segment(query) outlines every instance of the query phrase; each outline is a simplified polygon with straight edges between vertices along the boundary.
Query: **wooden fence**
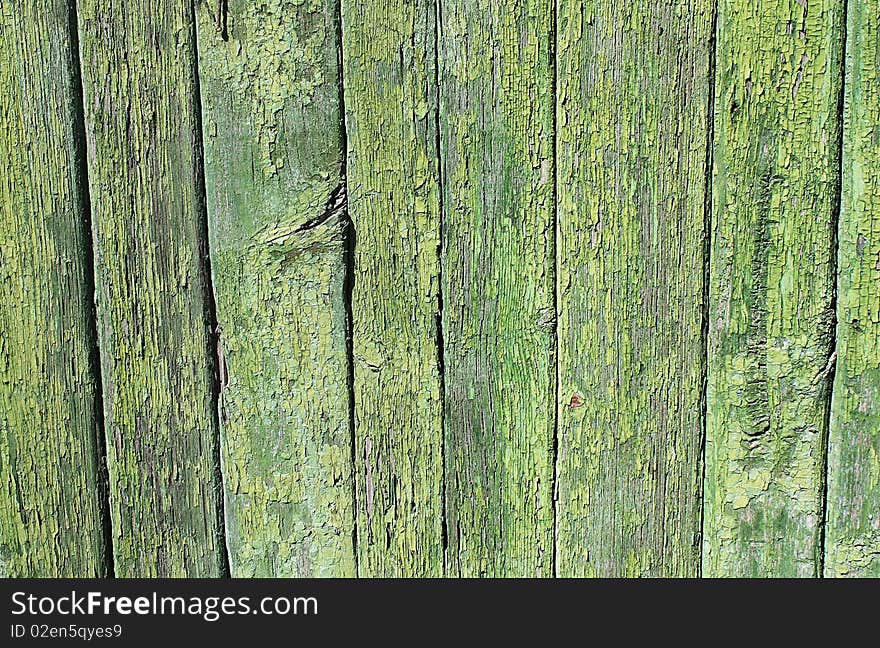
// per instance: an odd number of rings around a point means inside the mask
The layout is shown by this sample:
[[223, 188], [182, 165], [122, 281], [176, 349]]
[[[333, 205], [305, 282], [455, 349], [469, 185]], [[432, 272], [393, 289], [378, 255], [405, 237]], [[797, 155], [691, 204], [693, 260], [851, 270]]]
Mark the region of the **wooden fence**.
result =
[[54, 576], [827, 576], [880, 575], [880, 0], [506, 0], [0, 0], [0, 574]]

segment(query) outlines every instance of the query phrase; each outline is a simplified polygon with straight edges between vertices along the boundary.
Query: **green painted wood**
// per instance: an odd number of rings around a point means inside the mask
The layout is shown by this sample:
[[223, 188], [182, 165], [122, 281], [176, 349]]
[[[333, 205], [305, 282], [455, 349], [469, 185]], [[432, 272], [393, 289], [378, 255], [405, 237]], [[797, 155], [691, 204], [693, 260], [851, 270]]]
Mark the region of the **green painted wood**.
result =
[[227, 538], [232, 576], [248, 577], [354, 576], [353, 503], [344, 292], [344, 151], [338, 65], [338, 4], [333, 0], [262, 2], [229, 1], [225, 34], [217, 29], [215, 3], [201, 3], [198, 14], [200, 87], [202, 99], [206, 182], [213, 280], [225, 367], [220, 403]]
[[204, 260], [207, 253], [201, 200], [195, 59], [194, 18], [189, 0], [164, 2], [160, 11], [150, 0], [79, 0], [78, 8], [95, 259], [95, 269], [115, 568], [117, 576], [216, 576], [222, 572], [223, 558], [218, 516], [220, 489], [214, 449], [216, 441], [212, 337], [208, 313], [209, 291]]
[[560, 576], [693, 576], [698, 572], [702, 417], [701, 394], [704, 376], [702, 332], [704, 283], [705, 181], [712, 5], [711, 1], [630, 3], [560, 1], [557, 38], [558, 292], [558, 437], [557, 571]]
[[4, 163], [0, 181], [0, 436], [0, 577], [98, 577], [107, 575], [102, 513], [99, 382], [93, 317], [87, 195], [85, 191], [78, 74], [69, 3], [65, 0], [37, 3], [0, 4], [0, 158]]
[[367, 576], [440, 576], [443, 570], [443, 518], [442, 410], [438, 339], [439, 295], [440, 197], [436, 117], [435, 22], [434, 3], [429, 0], [342, 0], [343, 60], [348, 156], [347, 172], [353, 270], [351, 302], [353, 334], [356, 502], [359, 575]]
[[837, 359], [830, 421], [825, 571], [826, 576], [880, 577], [880, 176], [880, 2], [876, 0], [848, 0], [841, 209], [838, 226], [837, 329]]
[[811, 576], [817, 574], [830, 372], [833, 367], [834, 224], [837, 213], [839, 129], [838, 107], [841, 78], [842, 4], [833, 0], [744, 2], [721, 0], [718, 10], [707, 404], [707, 428], [703, 573], [708, 576]]
[[495, 5], [471, 0], [443, 1], [439, 46], [440, 123], [443, 157], [443, 244], [442, 273], [445, 409], [446, 512], [448, 533], [447, 574], [459, 576], [547, 576], [553, 574], [553, 468], [555, 425], [555, 328], [553, 113], [551, 45], [552, 1], [524, 0]]

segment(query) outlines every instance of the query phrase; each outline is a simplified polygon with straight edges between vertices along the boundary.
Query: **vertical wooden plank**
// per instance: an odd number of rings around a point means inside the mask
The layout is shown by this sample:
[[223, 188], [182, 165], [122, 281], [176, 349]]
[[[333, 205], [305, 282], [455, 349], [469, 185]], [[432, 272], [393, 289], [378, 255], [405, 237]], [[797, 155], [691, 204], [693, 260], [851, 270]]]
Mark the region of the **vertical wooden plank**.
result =
[[79, 0], [78, 7], [96, 272], [96, 284], [116, 574], [122, 576], [215, 576], [221, 574], [223, 561], [217, 514], [220, 493], [214, 449], [216, 429], [208, 286], [204, 263], [206, 248], [200, 190], [199, 150], [193, 13], [189, 0], [163, 2], [160, 9], [150, 0]]
[[200, 83], [204, 114], [205, 169], [213, 278], [225, 368], [220, 402], [227, 537], [233, 577], [354, 576], [353, 511], [344, 281], [344, 148], [338, 66], [338, 3], [334, 0], [316, 0], [264, 3], [235, 0], [228, 3], [224, 32], [217, 29], [216, 3], [202, 2], [198, 14]]
[[441, 129], [443, 158], [443, 251], [442, 272], [445, 408], [446, 505], [448, 532], [447, 571], [452, 576], [547, 576], [553, 574], [553, 469], [555, 426], [555, 338], [553, 114], [551, 48], [552, 1], [520, 0], [502, 4], [487, 4], [473, 0], [448, 0], [441, 3], [440, 46]]
[[876, 0], [848, 0], [842, 179], [842, 202], [838, 228], [839, 240], [837, 306], [837, 359], [830, 423], [825, 575], [880, 577], [880, 175], [880, 2]]
[[702, 337], [704, 289], [705, 179], [712, 1], [659, 0], [646, 3], [559, 0], [557, 93], [559, 382], [558, 527], [558, 574], [568, 576], [692, 576], [698, 573], [702, 418], [701, 403], [704, 368]]
[[71, 4], [65, 0], [46, 2], [1, 3], [0, 10], [0, 155], [4, 170], [0, 178], [0, 357], [0, 527], [0, 577], [99, 577], [107, 575], [102, 510], [99, 382], [91, 289], [91, 267], [88, 222], [88, 200], [84, 185], [81, 131], [81, 114], [75, 42], [72, 38]]
[[353, 322], [355, 459], [359, 571], [360, 575], [439, 576], [443, 569], [442, 514], [442, 424], [438, 337], [439, 299], [439, 184], [436, 118], [435, 9], [432, 0], [342, 0], [343, 59], [348, 156], [348, 200], [353, 229], [351, 305]]
[[718, 11], [707, 408], [704, 573], [710, 576], [810, 576], [816, 574], [824, 463], [824, 442], [833, 346], [834, 219], [837, 212], [841, 35], [841, 3], [831, 0], [777, 0], [755, 3], [720, 0]]

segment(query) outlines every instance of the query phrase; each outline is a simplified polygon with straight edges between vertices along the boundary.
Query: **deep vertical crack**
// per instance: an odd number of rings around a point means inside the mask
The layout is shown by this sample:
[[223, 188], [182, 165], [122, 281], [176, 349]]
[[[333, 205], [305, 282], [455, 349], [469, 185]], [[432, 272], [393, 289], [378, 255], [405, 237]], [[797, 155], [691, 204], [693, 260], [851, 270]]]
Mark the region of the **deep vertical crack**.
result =
[[708, 409], [707, 393], [708, 385], [709, 347], [708, 341], [710, 300], [712, 217], [712, 204], [713, 184], [712, 179], [714, 160], [714, 129], [716, 54], [717, 49], [718, 5], [717, 0], [712, 5], [710, 36], [708, 44], [708, 91], [706, 121], [706, 151], [704, 173], [703, 264], [703, 293], [701, 335], [702, 356], [701, 417], [699, 499], [700, 507], [697, 555], [697, 575], [702, 577], [705, 515], [705, 482], [707, 458], [706, 453], [708, 429], [707, 425]]
[[106, 577], [113, 578], [115, 574], [110, 496], [109, 468], [107, 458], [102, 374], [100, 355], [100, 340], [97, 323], [96, 287], [93, 231], [86, 148], [86, 132], [84, 108], [84, 97], [79, 50], [78, 21], [76, 0], [68, 0], [68, 28], [70, 43], [71, 122], [73, 126], [74, 168], [77, 195], [76, 199], [86, 234], [83, 238], [85, 293], [90, 297], [86, 304], [90, 343], [90, 371], [95, 380], [94, 401], [96, 431], [95, 438], [95, 458], [98, 468], [98, 492], [104, 550], [103, 567]]
[[[343, 297], [345, 316], [347, 373], [347, 389], [349, 420], [351, 475], [351, 485], [353, 512], [351, 536], [355, 571], [355, 576], [359, 576], [358, 523], [357, 469], [355, 395], [354, 371], [355, 363], [353, 347], [354, 333], [353, 306], [353, 296], [355, 276], [356, 231], [349, 210], [349, 204], [347, 201], [343, 215], [344, 231], [344, 241], [343, 260], [344, 268]], [[347, 195], [348, 142], [345, 107], [344, 74], [342, 0], [336, 4], [337, 13], [335, 17], [337, 49], [338, 93], [338, 106], [340, 117], [340, 145], [342, 153], [340, 157], [340, 182]]]
[[836, 372], [837, 334], [838, 321], [837, 316], [839, 252], [839, 227], [842, 211], [844, 148], [847, 37], [848, 33], [848, 0], [844, 0], [842, 4], [841, 26], [842, 38], [839, 65], [840, 83], [838, 91], [837, 106], [838, 140], [836, 144], [837, 158], [835, 207], [832, 212], [830, 265], [831, 289], [828, 358], [824, 377], [826, 388], [822, 439], [821, 502], [821, 514], [818, 532], [816, 563], [817, 577], [824, 578], [828, 496], [828, 478], [830, 430], [834, 380]]
[[439, 235], [436, 253], [438, 261], [438, 275], [437, 284], [438, 296], [436, 322], [436, 341], [440, 399], [441, 459], [441, 531], [443, 574], [447, 574], [448, 527], [447, 498], [446, 398], [444, 352], [445, 347], [443, 329], [443, 269], [445, 230], [443, 159], [441, 123], [440, 49], [442, 22], [442, 0], [435, 0], [434, 51], [435, 121], [435, 144], [437, 159], [439, 219]]
[[558, 91], [557, 35], [558, 31], [558, 0], [554, 0], [549, 39], [549, 52], [551, 71], [551, 95], [553, 102], [552, 116], [553, 144], [553, 183], [552, 187], [553, 207], [552, 241], [550, 251], [553, 267], [552, 271], [553, 281], [553, 315], [552, 358], [553, 369], [552, 384], [551, 419], [553, 428], [552, 469], [553, 476], [552, 493], [553, 517], [551, 575], [558, 578], [558, 489], [559, 485], [558, 472], [559, 440], [559, 341], [558, 337], [559, 319], [558, 241], [559, 237], [558, 198], [558, 121], [557, 112], [559, 108]]
[[212, 464], [214, 475], [214, 487], [216, 495], [215, 530], [220, 556], [220, 572], [222, 577], [230, 577], [230, 559], [225, 527], [225, 492], [221, 453], [221, 430], [220, 414], [222, 383], [221, 377], [222, 361], [220, 354], [220, 331], [218, 321], [210, 252], [205, 173], [201, 91], [200, 86], [197, 25], [195, 5], [191, 2], [190, 10], [192, 49], [191, 57], [193, 68], [194, 91], [192, 101], [195, 121], [194, 136], [194, 149], [196, 192], [196, 206], [199, 222], [199, 251], [201, 282], [205, 297], [205, 319], [209, 326], [207, 356], [212, 365], [213, 385], [211, 398], [212, 408]]

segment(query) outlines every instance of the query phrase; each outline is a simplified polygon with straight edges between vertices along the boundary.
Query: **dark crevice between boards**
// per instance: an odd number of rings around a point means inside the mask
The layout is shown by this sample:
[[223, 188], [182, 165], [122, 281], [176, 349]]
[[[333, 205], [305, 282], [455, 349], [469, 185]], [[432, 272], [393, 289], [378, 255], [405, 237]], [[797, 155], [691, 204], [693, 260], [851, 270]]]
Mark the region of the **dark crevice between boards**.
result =
[[77, 193], [76, 200], [83, 221], [82, 225], [85, 231], [83, 250], [84, 256], [84, 275], [86, 294], [91, 297], [86, 304], [90, 343], [89, 357], [90, 371], [95, 380], [94, 401], [96, 431], [94, 452], [98, 470], [98, 492], [102, 531], [104, 576], [110, 578], [115, 576], [109, 476], [104, 425], [103, 388], [100, 355], [100, 341], [97, 328], [97, 320], [94, 248], [92, 234], [91, 201], [89, 192], [83, 88], [79, 56], [78, 21], [76, 0], [68, 0], [68, 28], [70, 48], [70, 80], [71, 86], [75, 184]]
[[355, 404], [353, 333], [354, 327], [352, 301], [354, 286], [354, 272], [356, 241], [356, 232], [347, 208], [344, 215], [343, 258], [344, 267], [343, 298], [345, 317], [345, 335], [347, 370], [348, 423], [350, 439], [351, 484], [353, 514], [351, 536], [355, 573], [355, 577], [359, 577], [358, 522], [358, 507], [356, 473], [357, 467], [357, 458], [355, 428]]
[[707, 400], [708, 378], [708, 359], [709, 347], [708, 343], [710, 296], [710, 287], [713, 185], [712, 180], [714, 157], [714, 134], [715, 84], [718, 18], [718, 0], [712, 3], [710, 34], [708, 45], [708, 91], [706, 121], [706, 149], [704, 173], [703, 262], [703, 293], [701, 334], [702, 356], [703, 360], [700, 404], [701, 418], [699, 498], [700, 506], [699, 525], [697, 541], [697, 576], [702, 577], [704, 534], [706, 455], [708, 404]]
[[338, 184], [330, 193], [320, 214], [308, 220], [296, 229], [294, 233], [303, 234], [318, 228], [335, 216], [344, 216], [347, 210], [347, 201], [344, 165], [340, 174], [340, 180]]
[[209, 329], [206, 357], [211, 364], [212, 382], [212, 461], [214, 477], [214, 489], [216, 494], [215, 531], [218, 544], [220, 575], [225, 578], [230, 577], [230, 560], [225, 528], [225, 491], [221, 460], [220, 421], [221, 393], [227, 378], [226, 360], [223, 356], [212, 275], [209, 239], [202, 122], [202, 107], [200, 83], [196, 16], [194, 3], [190, 3], [191, 36], [194, 91], [192, 101], [195, 120], [195, 149], [196, 207], [199, 223], [199, 248], [200, 270], [205, 297], [204, 310]]
[[552, 463], [553, 524], [551, 568], [550, 572], [553, 577], [558, 577], [557, 539], [558, 535], [558, 489], [559, 485], [558, 472], [559, 438], [559, 361], [558, 325], [559, 317], [558, 246], [558, 166], [557, 161], [558, 139], [558, 107], [557, 90], [558, 86], [557, 39], [558, 1], [554, 0], [549, 39], [549, 56], [551, 68], [551, 96], [553, 103], [552, 117], [553, 177], [552, 195], [553, 205], [551, 257], [553, 268], [553, 326], [551, 346], [553, 373], [552, 380], [551, 419], [553, 428]]
[[821, 511], [816, 554], [816, 575], [820, 578], [824, 577], [828, 495], [829, 444], [834, 379], [836, 374], [837, 344], [837, 316], [839, 249], [839, 226], [842, 210], [842, 186], [843, 182], [846, 75], [846, 62], [848, 22], [848, 0], [843, 0], [841, 22], [842, 41], [840, 47], [839, 69], [840, 79], [837, 108], [838, 140], [836, 144], [837, 156], [835, 208], [832, 213], [830, 266], [831, 288], [830, 315], [828, 327], [828, 358], [825, 368], [818, 377], [825, 381], [825, 408], [821, 443], [822, 453], [821, 492]]
[[436, 252], [439, 268], [437, 281], [438, 291], [437, 311], [435, 324], [436, 334], [437, 362], [440, 398], [441, 460], [442, 473], [441, 482], [441, 539], [443, 574], [447, 576], [448, 526], [447, 497], [446, 434], [446, 404], [443, 317], [443, 291], [442, 287], [445, 231], [443, 160], [441, 127], [440, 54], [440, 34], [442, 27], [442, 7], [441, 0], [435, 0], [434, 59], [435, 119], [435, 147], [437, 156], [439, 224], [439, 236]]
[[341, 153], [340, 160], [340, 187], [346, 199], [341, 216], [343, 231], [343, 262], [344, 266], [343, 301], [345, 316], [345, 332], [349, 437], [350, 449], [352, 507], [353, 512], [351, 536], [355, 576], [359, 576], [358, 521], [358, 507], [356, 474], [357, 468], [355, 398], [354, 368], [355, 364], [353, 345], [354, 331], [353, 308], [353, 297], [355, 274], [356, 231], [348, 208], [347, 195], [348, 142], [346, 121], [344, 88], [342, 4], [341, 0], [336, 5], [336, 14], [335, 18], [337, 53], [339, 129]]
[[216, 9], [215, 22], [216, 30], [223, 41], [228, 41], [228, 27], [227, 23], [228, 19], [228, 0], [217, 0], [217, 5]]

